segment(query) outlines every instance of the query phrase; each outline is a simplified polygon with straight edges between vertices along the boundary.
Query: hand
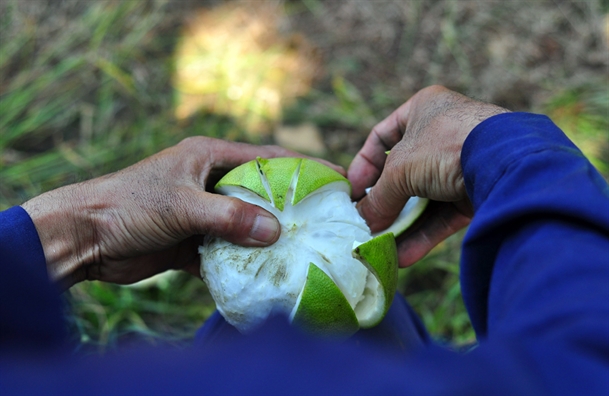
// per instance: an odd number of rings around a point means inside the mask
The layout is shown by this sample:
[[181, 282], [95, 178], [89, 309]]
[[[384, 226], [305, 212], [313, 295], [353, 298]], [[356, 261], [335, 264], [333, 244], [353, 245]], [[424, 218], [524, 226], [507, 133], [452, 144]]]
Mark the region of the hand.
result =
[[[259, 207], [236, 199], [206, 192], [206, 185], [213, 186], [220, 177], [232, 168], [257, 157], [300, 156], [293, 152], [275, 146], [255, 146], [195, 136], [119, 172], [78, 184], [68, 186], [46, 193], [21, 205], [30, 215], [38, 231], [44, 251], [50, 278], [65, 289], [82, 280], [100, 280], [124, 284], [136, 282], [168, 269], [184, 269], [198, 276], [199, 270], [198, 246], [202, 243], [202, 235], [211, 234], [244, 246], [265, 246], [274, 243], [280, 236], [280, 225], [273, 215]], [[336, 170], [342, 170], [326, 162]]]
[[[474, 127], [487, 118], [508, 111], [497, 106], [476, 101], [440, 86], [433, 86], [421, 90], [384, 120], [374, 127], [363, 147], [354, 159], [347, 173], [353, 187], [353, 199], [360, 199], [357, 207], [374, 233], [390, 226], [410, 196], [427, 197], [434, 201], [420, 220], [397, 240], [400, 265], [404, 267], [415, 263], [439, 243], [469, 223], [473, 213], [465, 188], [460, 163], [461, 152], [464, 141]], [[365, 197], [365, 188], [375, 185]], [[387, 150], [391, 150], [389, 155], [384, 154]]]

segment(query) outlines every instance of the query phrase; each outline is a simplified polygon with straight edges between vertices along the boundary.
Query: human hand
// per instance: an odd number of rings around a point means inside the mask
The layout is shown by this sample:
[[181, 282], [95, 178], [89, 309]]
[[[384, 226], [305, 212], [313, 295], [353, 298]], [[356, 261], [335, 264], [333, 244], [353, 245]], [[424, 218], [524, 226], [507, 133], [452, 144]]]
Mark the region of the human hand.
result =
[[[82, 280], [100, 280], [124, 284], [136, 282], [168, 269], [182, 269], [199, 275], [198, 247], [201, 243], [203, 235], [211, 234], [243, 246], [265, 246], [274, 243], [280, 236], [280, 224], [273, 215], [259, 207], [237, 199], [206, 192], [206, 186], [213, 186], [217, 180], [232, 168], [257, 157], [299, 156], [298, 154], [276, 146], [255, 146], [202, 137], [192, 137], [182, 142], [119, 172], [81, 183], [60, 188], [41, 195], [21, 205], [31, 217], [38, 231], [44, 251], [50, 278], [65, 289]], [[326, 163], [343, 174], [344, 170]]]
[[[353, 199], [360, 199], [357, 208], [374, 233], [390, 226], [411, 195], [433, 199], [424, 215], [408, 231], [397, 239], [400, 267], [410, 266], [423, 257], [436, 245], [468, 224], [474, 214], [465, 189], [460, 162], [461, 152], [464, 141], [474, 127], [487, 118], [508, 111], [497, 106], [476, 101], [440, 86], [431, 86], [420, 91], [385, 119], [375, 126], [349, 168], [348, 177], [353, 187]], [[365, 188], [375, 185], [365, 197]], [[388, 156], [384, 153], [391, 150]]]

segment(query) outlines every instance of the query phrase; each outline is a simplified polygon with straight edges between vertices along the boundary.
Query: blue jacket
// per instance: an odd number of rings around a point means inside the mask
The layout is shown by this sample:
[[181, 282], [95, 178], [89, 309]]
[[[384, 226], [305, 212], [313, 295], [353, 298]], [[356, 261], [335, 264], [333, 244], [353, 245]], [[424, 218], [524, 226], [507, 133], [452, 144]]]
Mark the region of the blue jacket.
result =
[[[25, 212], [18, 207], [0, 213], [0, 394], [281, 394], [587, 394], [609, 395], [609, 187], [583, 155], [547, 117], [522, 113], [496, 115], [477, 126], [464, 143], [462, 165], [467, 191], [476, 213], [464, 240], [461, 267], [462, 293], [480, 344], [468, 354], [454, 353], [428, 341], [413, 318], [423, 343], [418, 347], [405, 350], [385, 348], [373, 341], [336, 343], [307, 337], [277, 318], [249, 337], [205, 335], [208, 341], [185, 350], [145, 347], [134, 348], [103, 356], [77, 356], [63, 348], [64, 327], [58, 294], [48, 282], [42, 249], [34, 226]], [[400, 327], [395, 321], [385, 326]]]

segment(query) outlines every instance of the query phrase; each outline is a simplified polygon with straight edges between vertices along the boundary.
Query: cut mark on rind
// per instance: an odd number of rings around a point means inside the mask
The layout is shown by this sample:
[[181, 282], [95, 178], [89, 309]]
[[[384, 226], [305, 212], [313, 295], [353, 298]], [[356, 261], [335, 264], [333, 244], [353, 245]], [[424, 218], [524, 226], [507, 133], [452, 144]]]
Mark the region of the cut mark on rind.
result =
[[294, 202], [293, 202], [295, 194], [296, 187], [300, 176], [300, 172], [302, 165], [302, 161], [301, 159], [298, 163], [297, 167], [293, 174], [291, 179], [290, 184], [286, 193], [285, 200], [286, 203], [292, 206], [294, 205]]
[[260, 162], [260, 157], [256, 157], [256, 168], [260, 177], [260, 179], [265, 190], [270, 200], [272, 207], [276, 207], [274, 200], [274, 198], [270, 185], [266, 176], [263, 170], [262, 169]]
[[308, 196], [314, 191], [332, 182], [341, 181], [345, 183], [347, 188], [347, 194], [351, 195], [351, 188], [350, 183], [344, 176], [332, 169], [320, 163], [313, 160], [303, 159], [301, 169], [302, 174], [300, 175], [299, 180], [294, 193], [294, 205], [297, 204]]

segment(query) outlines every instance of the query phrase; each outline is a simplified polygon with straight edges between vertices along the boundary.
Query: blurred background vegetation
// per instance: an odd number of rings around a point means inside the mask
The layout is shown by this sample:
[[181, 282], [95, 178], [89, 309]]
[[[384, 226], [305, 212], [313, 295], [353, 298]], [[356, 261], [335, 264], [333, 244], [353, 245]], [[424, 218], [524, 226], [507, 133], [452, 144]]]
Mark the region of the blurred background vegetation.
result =
[[[69, 1], [0, 1], [0, 211], [45, 191], [121, 169], [188, 136], [203, 135], [246, 142], [279, 144], [347, 166], [373, 126], [420, 88], [439, 83], [465, 94], [519, 111], [541, 112], [550, 115], [588, 156], [606, 178], [609, 174], [608, 2], [604, 0], [514, 2], [437, 0], [433, 1], [349, 1], [291, 0], [262, 1]], [[86, 281], [67, 292], [73, 337], [81, 347], [102, 350], [133, 338], [185, 344], [214, 309], [213, 303], [202, 281], [180, 274], [172, 274], [132, 288]], [[400, 291], [405, 294], [436, 338], [462, 346], [476, 340], [462, 302], [458, 279], [461, 232], [436, 248], [418, 264], [400, 273]]]

